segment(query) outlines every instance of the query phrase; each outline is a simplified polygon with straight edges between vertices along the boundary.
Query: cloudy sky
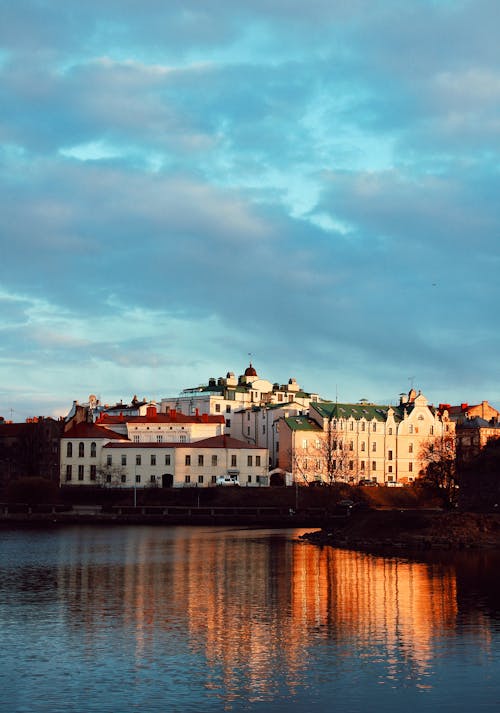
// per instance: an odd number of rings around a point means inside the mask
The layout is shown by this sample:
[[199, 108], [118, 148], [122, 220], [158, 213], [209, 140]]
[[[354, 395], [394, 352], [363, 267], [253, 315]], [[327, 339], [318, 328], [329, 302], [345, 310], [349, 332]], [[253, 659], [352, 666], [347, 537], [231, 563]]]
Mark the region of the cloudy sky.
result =
[[304, 388], [338, 400], [392, 402], [413, 384], [435, 403], [488, 400], [500, 406], [500, 61], [498, 0], [240, 0], [0, 0], [0, 415], [10, 418], [67, 413], [73, 399], [84, 401], [93, 392], [109, 403], [134, 394], [158, 399], [231, 371], [242, 374], [250, 354], [260, 376], [284, 383], [293, 375]]

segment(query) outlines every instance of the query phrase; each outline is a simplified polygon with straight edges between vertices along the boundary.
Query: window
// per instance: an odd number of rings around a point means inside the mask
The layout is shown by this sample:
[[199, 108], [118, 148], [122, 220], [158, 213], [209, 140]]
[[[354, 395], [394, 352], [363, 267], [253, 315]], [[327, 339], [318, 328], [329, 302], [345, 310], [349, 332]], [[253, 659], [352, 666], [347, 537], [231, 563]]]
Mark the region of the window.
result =
[[121, 481], [122, 483], [126, 483], [126, 476], [127, 475], [123, 474], [121, 476]]
[[391, 473], [393, 472], [393, 468], [392, 465], [389, 465], [388, 468], [388, 472]]
[[212, 484], [216, 484], [217, 480], [217, 476], [212, 476], [211, 478], [211, 482]]
[[409, 453], [413, 453], [413, 443], [409, 443], [409, 445], [408, 449]]
[[135, 481], [136, 483], [140, 483], [141, 481], [141, 475], [137, 474], [135, 476]]
[[220, 404], [215, 404], [215, 411], [216, 413], [220, 413]]
[[262, 466], [261, 465], [261, 456], [256, 456], [256, 461], [255, 465], [258, 467]]
[[126, 466], [127, 464], [127, 456], [124, 454], [122, 454], [121, 457], [121, 464], [122, 466]]
[[203, 466], [204, 464], [204, 456], [202, 455], [198, 455], [198, 466]]
[[96, 444], [95, 442], [91, 442], [90, 449], [90, 456], [91, 458], [95, 458], [96, 456]]
[[373, 442], [372, 445], [372, 452], [376, 452], [377, 449], [376, 446], [377, 445], [376, 442]]
[[308, 443], [307, 439], [303, 439], [302, 442], [302, 447], [303, 449], [307, 449]]
[[133, 442], [138, 443], [140, 442], [140, 436], [138, 435], [134, 435], [133, 438]]
[[72, 457], [73, 450], [73, 446], [72, 442], [68, 442], [67, 445], [66, 453], [67, 457]]
[[198, 478], [198, 482], [199, 484], [203, 484], [204, 480], [204, 476], [203, 475], [199, 475]]
[[411, 461], [409, 464], [409, 469], [408, 467], [409, 472], [413, 472], [413, 464]]
[[430, 429], [430, 435], [434, 435], [434, 426], [431, 426]]
[[141, 465], [141, 456], [139, 453], [136, 457], [135, 464], [139, 466]]
[[112, 455], [107, 455], [106, 464], [108, 466], [112, 466]]
[[354, 466], [354, 463], [351, 459], [349, 462], [349, 470], [353, 470]]
[[408, 431], [411, 434], [413, 434], [414, 430], [413, 432], [413, 425], [411, 424], [409, 424]]
[[376, 469], [376, 461], [372, 461], [372, 470], [375, 471]]
[[349, 450], [352, 451], [354, 450], [354, 445], [353, 441], [350, 441], [349, 446]]
[[84, 442], [80, 442], [79, 445], [79, 457], [84, 457]]
[[232, 456], [231, 454], [231, 467], [236, 467], [237, 465], [237, 457], [234, 453]]
[[156, 438], [156, 442], [158, 443], [162, 443], [163, 441], [163, 435], [157, 435]]
[[364, 452], [365, 450], [365, 442], [363, 442], [365, 441], [361, 442], [360, 450]]
[[106, 481], [107, 483], [111, 483], [111, 474], [107, 474], [106, 477]]
[[185, 483], [190, 483], [191, 481], [191, 477], [190, 475], [186, 475], [185, 478]]
[[91, 481], [95, 481], [96, 480], [97, 472], [97, 466], [95, 465], [91, 465], [90, 468], [90, 479]]
[[184, 443], [188, 442], [187, 441], [187, 437], [186, 434], [181, 434], [180, 433], [179, 442]]
[[262, 433], [265, 434], [266, 430], [266, 428], [265, 423], [262, 427]]
[[186, 455], [185, 458], [185, 464], [186, 466], [190, 466], [191, 464], [191, 457], [190, 455]]
[[363, 471], [365, 470], [365, 462], [363, 459], [360, 463], [360, 470]]
[[79, 465], [78, 468], [78, 479], [79, 481], [83, 481], [84, 477], [84, 467], [83, 465]]
[[250, 435], [250, 426], [247, 426], [247, 435]]
[[226, 405], [226, 413], [231, 413], [231, 407], [230, 405]]
[[354, 429], [354, 423], [351, 419], [349, 426], [349, 430], [353, 431]]
[[389, 427], [388, 430], [388, 435], [392, 435], [393, 434], [393, 430], [392, 427]]
[[251, 467], [253, 464], [253, 460], [252, 455], [248, 455], [247, 458], [247, 466]]
[[171, 456], [169, 455], [165, 455], [165, 465], [170, 465], [171, 463]]
[[375, 432], [376, 432], [376, 428], [377, 424], [374, 422], [372, 425], [372, 431]]
[[247, 477], [247, 482], [250, 483], [252, 482], [252, 477], [253, 476], [249, 475]]
[[393, 452], [394, 451], [390, 450], [388, 452], [388, 460], [393, 460]]
[[67, 465], [66, 468], [66, 480], [69, 481], [72, 479], [72, 467], [71, 465]]
[[366, 425], [364, 421], [362, 421], [361, 424], [361, 431], [364, 432], [365, 430], [365, 425]]
[[156, 464], [156, 454], [152, 454], [150, 458], [150, 465], [155, 466]]
[[211, 459], [211, 463], [212, 467], [216, 467], [217, 465], [217, 455], [212, 455]]
[[393, 476], [391, 475], [390, 476], [389, 475], [387, 479], [388, 481], [389, 482], [393, 482]]
[[156, 483], [156, 477], [155, 475], [151, 475], [150, 478], [150, 482], [152, 483]]
[[226, 420], [225, 424], [227, 428], [230, 428], [231, 426], [231, 421], [230, 419], [226, 419]]

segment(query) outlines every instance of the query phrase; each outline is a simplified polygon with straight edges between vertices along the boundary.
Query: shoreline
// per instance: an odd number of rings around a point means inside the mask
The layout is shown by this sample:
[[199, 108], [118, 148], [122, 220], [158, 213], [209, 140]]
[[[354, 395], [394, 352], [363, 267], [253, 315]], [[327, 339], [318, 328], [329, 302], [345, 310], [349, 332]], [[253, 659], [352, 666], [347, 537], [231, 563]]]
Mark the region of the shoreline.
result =
[[301, 538], [315, 545], [375, 552], [398, 554], [405, 552], [420, 552], [428, 550], [485, 550], [500, 549], [500, 514], [457, 512], [430, 512], [397, 510], [389, 511], [373, 511], [354, 513], [343, 523], [335, 523], [317, 532], [306, 533]]

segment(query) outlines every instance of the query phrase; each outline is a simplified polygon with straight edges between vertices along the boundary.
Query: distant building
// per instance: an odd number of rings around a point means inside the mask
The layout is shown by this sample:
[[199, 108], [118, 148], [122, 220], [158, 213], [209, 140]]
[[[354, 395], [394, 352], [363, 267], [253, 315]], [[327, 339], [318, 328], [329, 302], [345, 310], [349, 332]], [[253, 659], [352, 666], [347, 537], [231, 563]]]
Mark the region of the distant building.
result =
[[500, 438], [500, 422], [494, 420], [488, 421], [478, 416], [459, 421], [456, 425], [456, 432], [457, 454], [458, 458], [467, 461], [475, 457], [486, 445], [491, 440]]
[[500, 421], [500, 412], [492, 406], [490, 405], [488, 401], [483, 401], [479, 404], [471, 405], [467, 403], [462, 403], [459, 405], [439, 404], [439, 408], [442, 410], [448, 410], [449, 418], [456, 423], [461, 423], [467, 420], [476, 417], [480, 418], [491, 423]]
[[222, 416], [204, 414], [184, 415], [172, 410], [167, 414], [159, 414], [151, 406], [145, 416], [109, 416], [104, 414], [94, 423], [83, 422], [76, 424], [64, 433], [61, 443], [60, 480], [63, 485], [106, 485], [126, 487], [205, 487], [217, 485], [217, 479], [227, 476], [237, 480], [241, 485], [252, 486], [268, 485], [268, 450], [224, 435], [224, 420]]
[[193, 415], [196, 411], [211, 414], [222, 414], [225, 418], [226, 434], [241, 436], [241, 423], [235, 424], [235, 413], [258, 407], [264, 407], [272, 404], [283, 405], [293, 402], [303, 409], [307, 409], [310, 403], [320, 400], [318, 394], [303, 391], [294, 378], [290, 378], [287, 384], [281, 385], [259, 377], [251, 362], [243, 374], [236, 379], [233, 372], [227, 372], [226, 377], [210, 378], [207, 384], [195, 387], [184, 389], [179, 396], [161, 399], [161, 413], [174, 409], [187, 415]]
[[282, 471], [291, 473], [295, 482], [306, 483], [313, 481], [327, 482], [331, 480], [355, 483], [366, 480], [382, 484], [391, 483], [410, 483], [420, 476], [423, 467], [422, 448], [436, 439], [454, 435], [455, 424], [449, 420], [446, 410], [441, 411], [428, 404], [427, 399], [421, 394], [412, 389], [407, 396], [402, 395], [398, 406], [372, 404], [365, 401], [355, 404], [341, 404], [333, 402], [311, 403], [308, 416], [292, 416], [282, 419], [279, 424], [279, 466]]
[[48, 417], [35, 417], [19, 423], [0, 421], [0, 486], [5, 486], [9, 481], [22, 477], [43, 477], [57, 482], [59, 478], [59, 448], [60, 438], [64, 428], [64, 422]]

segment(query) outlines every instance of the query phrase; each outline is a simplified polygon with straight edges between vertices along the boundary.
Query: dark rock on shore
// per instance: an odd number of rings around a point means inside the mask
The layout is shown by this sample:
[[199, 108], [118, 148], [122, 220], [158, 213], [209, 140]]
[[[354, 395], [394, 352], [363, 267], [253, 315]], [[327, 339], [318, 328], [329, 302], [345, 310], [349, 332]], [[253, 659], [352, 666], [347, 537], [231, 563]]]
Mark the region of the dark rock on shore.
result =
[[342, 522], [335, 522], [320, 531], [305, 534], [302, 538], [320, 545], [328, 545], [353, 549], [394, 551], [409, 550], [440, 549], [452, 550], [500, 548], [500, 514], [492, 514], [415, 510], [374, 510], [356, 513]]

